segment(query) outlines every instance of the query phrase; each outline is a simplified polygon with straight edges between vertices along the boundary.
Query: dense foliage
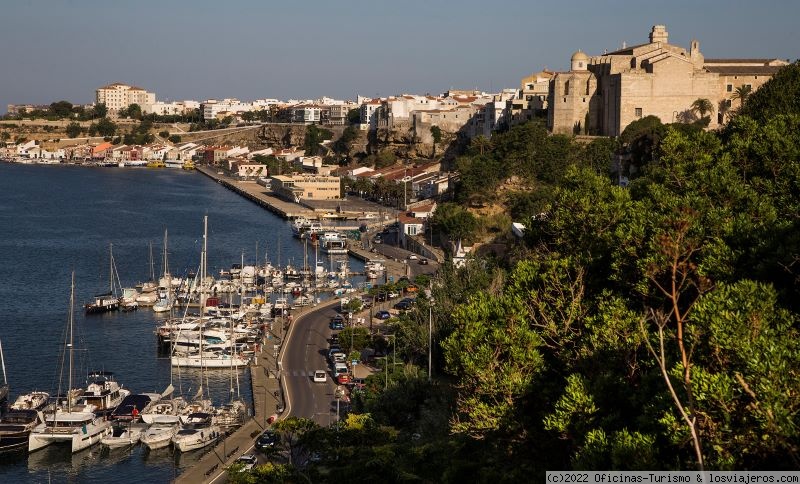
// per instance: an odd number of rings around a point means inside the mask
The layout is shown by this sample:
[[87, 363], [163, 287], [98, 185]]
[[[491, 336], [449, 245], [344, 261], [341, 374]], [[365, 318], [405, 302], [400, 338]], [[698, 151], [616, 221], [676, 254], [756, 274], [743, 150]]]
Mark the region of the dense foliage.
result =
[[[461, 269], [446, 264], [431, 284], [432, 305], [421, 296], [414, 311], [389, 323], [398, 357], [407, 363], [383, 368], [384, 373], [368, 378], [365, 390], [355, 395], [353, 411], [339, 428], [309, 430], [305, 448], [323, 457], [296, 468], [298, 481], [534, 482], [543, 480], [545, 470], [570, 469], [664, 470], [719, 469], [800, 469], [800, 335], [798, 329], [800, 231], [800, 110], [795, 108], [764, 116], [764, 102], [754, 93], [722, 132], [715, 133], [689, 126], [664, 126], [657, 120], [643, 119], [627, 131], [624, 156], [637, 145], [648, 150], [628, 188], [616, 185], [602, 168], [613, 145], [598, 141], [591, 149], [566, 138], [545, 135], [537, 125], [520, 126], [473, 147], [461, 161], [464, 202], [484, 191], [491, 194], [510, 175], [527, 179], [532, 187], [527, 198], [519, 193], [515, 210], [531, 219], [525, 241], [529, 251], [515, 262], [474, 259]], [[447, 204], [437, 216], [439, 225], [455, 232], [466, 208]], [[784, 89], [800, 99], [800, 87], [791, 75], [778, 75], [764, 89]], [[429, 382], [424, 370], [431, 349], [434, 379]], [[435, 346], [427, 347], [429, 326]]]

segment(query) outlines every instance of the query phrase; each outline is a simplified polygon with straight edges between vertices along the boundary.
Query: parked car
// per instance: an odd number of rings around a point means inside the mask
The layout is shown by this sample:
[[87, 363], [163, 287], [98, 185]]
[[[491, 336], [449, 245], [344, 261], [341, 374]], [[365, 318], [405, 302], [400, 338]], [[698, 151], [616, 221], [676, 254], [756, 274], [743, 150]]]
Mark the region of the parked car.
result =
[[393, 299], [399, 297], [400, 295], [399, 293], [395, 291], [392, 291], [388, 293], [388, 297], [389, 299]]
[[361, 302], [362, 300], [362, 309], [369, 309], [372, 305], [372, 298], [370, 297], [362, 297]]
[[257, 463], [257, 457], [253, 454], [246, 454], [241, 456], [237, 459], [235, 463], [243, 465], [243, 470], [247, 471], [253, 469]]
[[334, 364], [334, 375], [338, 376], [344, 374], [348, 374], [349, 371], [346, 364], [341, 362]]
[[411, 303], [407, 301], [400, 301], [394, 305], [393, 308], [397, 310], [404, 311], [409, 310], [411, 307]]
[[342, 351], [340, 347], [332, 345], [329, 349], [328, 354], [329, 361], [330, 360], [332, 360], [334, 352], [335, 353], [341, 353]]
[[391, 314], [387, 311], [383, 310], [376, 313], [375, 317], [382, 320], [386, 320], [390, 318], [391, 318]]
[[345, 354], [342, 352], [332, 353], [332, 362], [335, 363], [345, 363], [347, 358]]
[[379, 302], [385, 302], [387, 299], [387, 293], [383, 292], [379, 292], [376, 296], [376, 300]]
[[424, 258], [420, 258], [418, 262], [418, 264], [423, 265], [428, 265], [428, 259]]
[[327, 372], [324, 370], [315, 370], [313, 378], [314, 382], [319, 383], [323, 383], [327, 382]]
[[344, 322], [341, 320], [332, 320], [329, 324], [329, 328], [332, 330], [340, 330], [344, 329]]
[[373, 243], [377, 244], [381, 244], [382, 242], [382, 238], [381, 236], [377, 236], [373, 239]]
[[263, 451], [269, 449], [274, 448], [279, 441], [279, 436], [275, 432], [270, 429], [268, 429], [261, 434], [256, 441], [255, 446], [258, 449]]
[[418, 256], [414, 254], [410, 254], [408, 257], [408, 260], [418, 260]]
[[415, 284], [410, 284], [405, 288], [405, 292], [408, 293], [414, 293], [418, 292], [419, 289], [418, 286], [414, 285]]
[[350, 381], [350, 377], [349, 374], [345, 373], [343, 374], [339, 374], [336, 379], [337, 383], [341, 385], [346, 384]]
[[401, 300], [401, 302], [407, 302], [411, 305], [413, 306], [416, 302], [414, 298], [406, 297]]

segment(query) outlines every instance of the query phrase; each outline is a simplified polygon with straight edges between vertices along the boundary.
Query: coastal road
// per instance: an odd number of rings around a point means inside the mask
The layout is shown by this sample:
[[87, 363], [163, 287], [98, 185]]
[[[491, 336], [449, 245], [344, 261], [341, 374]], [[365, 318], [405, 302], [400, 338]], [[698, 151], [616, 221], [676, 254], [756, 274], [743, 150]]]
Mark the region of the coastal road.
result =
[[[309, 418], [324, 426], [331, 424], [336, 420], [336, 402], [334, 397], [335, 385], [332, 379], [330, 366], [327, 361], [328, 339], [331, 333], [328, 325], [331, 317], [337, 314], [338, 301], [326, 303], [295, 320], [289, 329], [280, 361], [285, 387], [286, 410], [284, 415]], [[325, 370], [328, 375], [326, 383], [314, 383], [312, 374], [316, 370]]]

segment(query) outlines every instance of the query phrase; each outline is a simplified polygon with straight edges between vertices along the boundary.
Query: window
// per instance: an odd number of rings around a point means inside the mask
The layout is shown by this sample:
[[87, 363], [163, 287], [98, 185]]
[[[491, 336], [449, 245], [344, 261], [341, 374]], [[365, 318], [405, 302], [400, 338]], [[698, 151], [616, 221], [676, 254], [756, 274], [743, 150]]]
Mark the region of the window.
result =
[[731, 84], [727, 84], [726, 89], [727, 92], [732, 92], [733, 90], [733, 85]]
[[752, 89], [752, 86], [749, 84], [744, 84], [743, 86], [747, 89]]
[[635, 108], [635, 117], [638, 118], [642, 118], [642, 108]]

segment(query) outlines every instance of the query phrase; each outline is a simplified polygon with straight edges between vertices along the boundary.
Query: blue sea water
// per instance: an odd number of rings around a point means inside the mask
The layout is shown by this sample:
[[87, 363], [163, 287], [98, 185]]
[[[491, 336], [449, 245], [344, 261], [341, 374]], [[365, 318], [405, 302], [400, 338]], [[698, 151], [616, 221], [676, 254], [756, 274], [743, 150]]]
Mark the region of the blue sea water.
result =
[[[163, 233], [168, 228], [168, 258], [172, 273], [182, 275], [199, 267], [204, 215], [209, 216], [208, 271], [215, 273], [245, 259], [245, 263], [262, 262], [267, 255], [274, 265], [280, 256], [282, 264], [293, 261], [296, 267], [303, 264], [303, 245], [292, 237], [288, 223], [198, 173], [164, 169], [21, 165], [0, 163], [0, 332], [12, 402], [16, 395], [34, 390], [57, 392], [61, 353], [68, 316], [71, 272], [75, 270], [77, 360], [82, 368], [114, 371], [117, 381], [134, 392], [161, 392], [170, 382], [170, 360], [158, 357], [154, 330], [161, 318], [147, 309], [85, 316], [80, 306], [108, 288], [109, 244], [113, 244], [114, 258], [123, 287], [149, 279], [149, 246], [152, 242], [157, 278], [160, 274]], [[150, 452], [141, 447], [120, 451], [106, 451], [99, 446], [71, 456], [69, 450], [53, 447], [31, 454], [0, 455], [0, 482], [167, 482], [200, 458], [200, 451], [183, 455], [168, 449]], [[230, 372], [211, 372], [212, 397], [219, 403], [227, 400], [231, 384]], [[187, 374], [175, 378], [175, 386], [188, 395], [198, 388], [195, 375]], [[248, 371], [238, 373], [242, 398], [251, 401]]]

